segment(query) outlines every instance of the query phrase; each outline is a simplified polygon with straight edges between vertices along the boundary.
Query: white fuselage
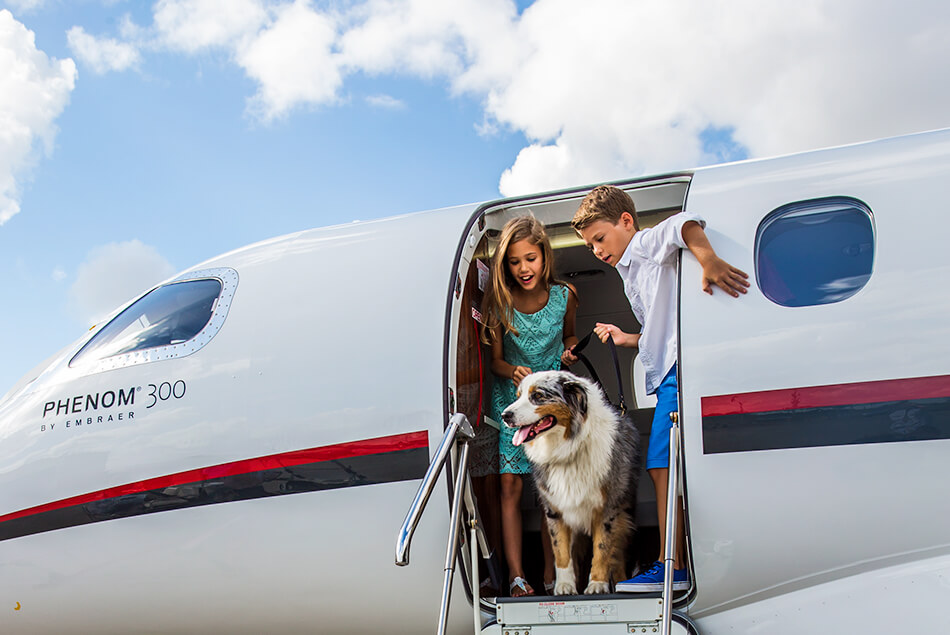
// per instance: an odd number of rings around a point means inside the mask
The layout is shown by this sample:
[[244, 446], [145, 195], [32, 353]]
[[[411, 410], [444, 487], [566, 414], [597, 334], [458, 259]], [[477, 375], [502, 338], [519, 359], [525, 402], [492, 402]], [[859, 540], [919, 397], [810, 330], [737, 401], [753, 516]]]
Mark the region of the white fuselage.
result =
[[[234, 271], [232, 298], [214, 305], [221, 322], [201, 343], [176, 338], [160, 349], [122, 353], [94, 365], [69, 365], [75, 354], [108, 324], [99, 326], [22, 380], [0, 404], [0, 633], [431, 632], [437, 620], [448, 529], [448, 490], [441, 478], [417, 529], [409, 568], [393, 566], [393, 540], [451, 413], [463, 408], [477, 426], [489, 374], [481, 365], [477, 336], [462, 336], [479, 312], [465, 298], [506, 219], [529, 210], [554, 229], [556, 256], [579, 290], [578, 333], [595, 322], [632, 320], [615, 273], [591, 258], [566, 225], [587, 188], [302, 232], [224, 254], [185, 272]], [[624, 183], [648, 222], [682, 209], [701, 212], [717, 255], [750, 274], [753, 286], [740, 300], [701, 292], [699, 263], [687, 252], [680, 258], [679, 368], [692, 591], [676, 605], [707, 634], [835, 632], [888, 633], [940, 628], [950, 569], [950, 503], [943, 484], [950, 447], [950, 264], [940, 240], [950, 188], [950, 131], [937, 132], [812, 153], [727, 165]], [[873, 269], [847, 299], [817, 305], [783, 306], [761, 290], [773, 274], [757, 250], [761, 227], [786, 205], [841, 198], [868, 207], [874, 241], [844, 247], [846, 255], [873, 254]], [[473, 632], [473, 611], [458, 573], [452, 597], [449, 632]], [[565, 500], [592, 500], [578, 482], [599, 483], [610, 474], [566, 475], [554, 485]], [[591, 439], [592, 469], [607, 468], [606, 439]], [[800, 256], [803, 271], [817, 263], [807, 247]], [[858, 283], [844, 275], [828, 284], [849, 289]], [[482, 619], [493, 616], [494, 602], [482, 603]], [[546, 448], [543, 434], [529, 450]]]

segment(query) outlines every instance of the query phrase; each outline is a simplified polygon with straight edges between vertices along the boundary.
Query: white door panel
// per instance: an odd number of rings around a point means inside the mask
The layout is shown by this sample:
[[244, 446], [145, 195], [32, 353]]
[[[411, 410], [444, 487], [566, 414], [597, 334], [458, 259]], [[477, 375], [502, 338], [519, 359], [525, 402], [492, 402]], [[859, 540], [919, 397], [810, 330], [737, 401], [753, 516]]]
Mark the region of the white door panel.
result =
[[[712, 297], [701, 293], [699, 263], [684, 251], [682, 271], [681, 328], [681, 374], [690, 525], [699, 592], [693, 605], [694, 614], [708, 614], [875, 568], [877, 562], [912, 561], [946, 547], [950, 500], [940, 494], [950, 444], [945, 416], [950, 372], [950, 295], [946, 288], [950, 267], [939, 239], [950, 191], [950, 134], [940, 134], [892, 140], [763, 162], [749, 162], [695, 173], [686, 207], [708, 219], [707, 235], [721, 257], [750, 274], [750, 293], [736, 300], [717, 290]], [[875, 235], [873, 272], [865, 287], [841, 303], [789, 308], [771, 302], [755, 284], [754, 243], [760, 221], [773, 210], [789, 202], [844, 195], [862, 201], [872, 210]], [[716, 403], [732, 409], [731, 418], [713, 416]], [[932, 378], [924, 382], [886, 382], [901, 378]]]

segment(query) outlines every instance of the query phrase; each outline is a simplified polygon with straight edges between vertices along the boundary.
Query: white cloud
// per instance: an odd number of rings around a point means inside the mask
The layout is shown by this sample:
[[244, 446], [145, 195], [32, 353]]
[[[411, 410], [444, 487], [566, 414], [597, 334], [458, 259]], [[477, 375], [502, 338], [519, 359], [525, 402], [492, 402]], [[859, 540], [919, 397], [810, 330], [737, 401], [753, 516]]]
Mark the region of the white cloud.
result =
[[425, 77], [459, 73], [463, 67], [462, 50], [463, 44], [454, 25], [455, 3], [420, 0], [372, 0], [352, 10], [349, 18], [349, 27], [341, 38], [341, 49], [344, 60], [348, 67], [378, 74], [394, 72], [409, 73]]
[[7, 0], [6, 4], [16, 10], [23, 12], [28, 12], [43, 6], [46, 0]]
[[389, 95], [383, 94], [367, 96], [365, 101], [370, 105], [374, 107], [393, 110], [405, 109], [406, 105], [403, 101]]
[[349, 76], [393, 75], [445, 80], [453, 95], [477, 99], [484, 107], [484, 120], [474, 124], [484, 134], [508, 129], [529, 139], [500, 180], [501, 192], [509, 195], [700, 165], [716, 160], [716, 150], [704, 148], [702, 135], [710, 129], [729, 130], [751, 156], [766, 156], [950, 125], [950, 84], [941, 80], [950, 71], [950, 5], [943, 0], [879, 0], [871, 5], [857, 0], [653, 0], [537, 0], [519, 15], [513, 0], [341, 0], [320, 4], [307, 0], [160, 0], [154, 4], [154, 23], [148, 31], [154, 43], [188, 54], [213, 49], [224, 53], [256, 83], [257, 91], [249, 100], [249, 113], [267, 122], [303, 107], [337, 104]]
[[830, 0], [804, 0], [795, 4], [749, 0], [637, 2], [610, 0], [583, 4], [565, 0], [540, 0], [526, 11], [517, 27], [519, 40], [526, 42], [527, 56], [513, 61], [509, 77], [486, 87], [488, 115], [511, 128], [523, 132], [535, 143], [521, 152], [501, 181], [501, 192], [509, 195], [561, 186], [690, 167], [712, 160], [704, 154], [700, 134], [709, 127], [734, 127], [734, 138], [754, 156], [766, 156], [950, 125], [950, 88], [934, 79], [946, 76], [950, 66], [950, 6], [939, 1], [877, 2], [871, 11], [865, 3]]
[[82, 27], [75, 26], [67, 31], [67, 41], [70, 49], [79, 60], [90, 67], [96, 74], [103, 74], [110, 71], [123, 71], [136, 66], [140, 63], [140, 55], [136, 46], [131, 43], [109, 38], [98, 38], [87, 33]]
[[435, 0], [370, 0], [352, 8], [343, 22], [346, 26], [339, 40], [344, 65], [350, 72], [366, 72], [372, 74], [392, 73], [417, 76], [425, 78], [448, 77], [455, 92], [470, 90], [478, 93], [494, 81], [509, 76], [520, 45], [516, 38], [517, 11], [512, 0], [457, 0], [450, 2]]
[[154, 25], [160, 41], [172, 49], [193, 53], [202, 49], [233, 46], [256, 33], [268, 21], [268, 14], [264, 2], [257, 0], [159, 0], [154, 7]]
[[51, 278], [56, 282], [60, 282], [66, 278], [67, 274], [65, 270], [62, 267], [56, 266], [51, 273]]
[[141, 42], [147, 39], [148, 35], [147, 30], [134, 22], [130, 14], [124, 14], [119, 22], [118, 31], [124, 41], [131, 42]]
[[505, 69], [509, 58], [501, 39], [509, 40], [516, 11], [511, 0], [372, 0], [362, 3], [344, 2], [329, 9], [318, 9], [308, 0], [281, 1], [253, 0], [159, 0], [153, 10], [155, 39], [162, 45], [188, 54], [211, 48], [226, 52], [259, 87], [249, 102], [249, 111], [264, 122], [279, 118], [298, 107], [340, 103], [340, 92], [347, 75], [359, 73], [377, 74], [392, 73], [412, 76], [449, 78], [461, 90]]
[[312, 9], [307, 2], [299, 1], [277, 8], [275, 21], [237, 52], [237, 61], [261, 87], [249, 104], [250, 110], [266, 121], [282, 116], [298, 105], [331, 103], [336, 100], [338, 91], [343, 82], [338, 56], [332, 51], [336, 35], [336, 25], [333, 18]]
[[51, 152], [57, 129], [53, 123], [67, 105], [76, 80], [76, 69], [72, 59], [54, 60], [36, 48], [34, 34], [13, 18], [9, 10], [0, 10], [0, 118], [0, 226], [19, 212], [20, 183], [29, 167], [34, 164], [40, 149]]
[[91, 324], [99, 322], [117, 308], [148, 288], [172, 275], [176, 270], [156, 249], [136, 239], [124, 242], [107, 244], [92, 249], [77, 270], [76, 278], [69, 291], [69, 298], [79, 317]]

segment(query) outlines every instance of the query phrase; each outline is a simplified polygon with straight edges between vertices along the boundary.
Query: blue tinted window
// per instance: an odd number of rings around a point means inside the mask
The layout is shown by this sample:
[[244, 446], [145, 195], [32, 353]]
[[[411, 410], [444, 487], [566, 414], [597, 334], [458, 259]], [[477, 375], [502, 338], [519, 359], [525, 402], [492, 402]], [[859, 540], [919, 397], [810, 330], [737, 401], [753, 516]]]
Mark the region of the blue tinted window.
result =
[[100, 331], [75, 357], [70, 364], [74, 364], [87, 357], [99, 359], [146, 349], [183, 343], [195, 337], [205, 326], [211, 318], [214, 304], [222, 290], [222, 283], [215, 279], [180, 282], [160, 287], [150, 292], [133, 304]]
[[839, 302], [857, 293], [867, 282], [872, 272], [874, 252], [874, 236], [871, 211], [864, 203], [852, 198], [838, 197], [790, 204], [773, 211], [760, 225], [756, 238], [756, 276], [759, 287], [770, 300], [783, 306], [796, 307]]

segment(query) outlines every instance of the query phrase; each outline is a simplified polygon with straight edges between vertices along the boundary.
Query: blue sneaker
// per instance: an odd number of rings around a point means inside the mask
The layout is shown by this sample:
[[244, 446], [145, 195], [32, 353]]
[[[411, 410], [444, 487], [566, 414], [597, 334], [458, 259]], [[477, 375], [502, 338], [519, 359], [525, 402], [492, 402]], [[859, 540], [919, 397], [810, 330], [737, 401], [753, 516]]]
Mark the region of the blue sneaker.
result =
[[[630, 579], [621, 582], [616, 585], [616, 592], [659, 592], [663, 591], [664, 573], [664, 564], [658, 560], [649, 569]], [[674, 591], [686, 590], [690, 586], [688, 573], [686, 569], [675, 569], [673, 573], [673, 582], [672, 587]]]

